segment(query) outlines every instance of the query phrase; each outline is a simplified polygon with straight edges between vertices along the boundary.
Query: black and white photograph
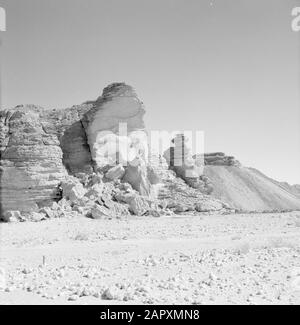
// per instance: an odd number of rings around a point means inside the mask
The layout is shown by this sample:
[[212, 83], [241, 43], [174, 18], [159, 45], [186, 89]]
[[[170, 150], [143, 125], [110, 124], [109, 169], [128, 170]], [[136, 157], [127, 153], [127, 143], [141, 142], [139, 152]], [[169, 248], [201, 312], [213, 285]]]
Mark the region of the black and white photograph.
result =
[[[300, 0], [0, 0], [0, 305], [93, 305], [98, 307], [97, 319], [134, 321], [136, 317], [147, 319], [199, 319], [202, 306], [210, 305], [300, 305]], [[143, 315], [123, 311], [136, 305], [146, 311]]]

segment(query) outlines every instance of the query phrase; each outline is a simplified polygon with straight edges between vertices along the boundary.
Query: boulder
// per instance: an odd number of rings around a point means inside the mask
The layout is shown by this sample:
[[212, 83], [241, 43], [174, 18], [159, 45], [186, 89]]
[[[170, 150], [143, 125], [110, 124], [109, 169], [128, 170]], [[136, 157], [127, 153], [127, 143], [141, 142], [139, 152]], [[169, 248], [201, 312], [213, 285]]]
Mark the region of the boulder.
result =
[[103, 192], [104, 188], [104, 184], [103, 183], [99, 183], [94, 185], [90, 188], [89, 188], [85, 194], [85, 198], [86, 197], [91, 200], [94, 200], [101, 199]]
[[218, 211], [222, 210], [223, 208], [224, 207], [222, 203], [214, 200], [208, 200], [196, 204], [195, 206], [195, 210], [199, 212], [203, 212]]
[[[91, 158], [83, 126], [78, 122], [86, 111], [90, 109], [93, 105], [83, 105], [63, 110], [46, 110], [41, 107], [30, 105], [20, 105], [13, 109], [0, 111], [0, 176], [1, 180], [0, 189], [0, 215], [10, 210], [16, 209], [23, 213], [37, 211], [40, 207], [60, 198], [58, 186], [63, 179], [67, 176], [68, 172], [91, 171]], [[76, 127], [72, 127], [75, 122]]]
[[174, 212], [176, 213], [180, 213], [185, 212], [190, 210], [188, 206], [182, 203], [177, 203], [174, 207]]
[[125, 170], [123, 166], [119, 164], [119, 165], [116, 166], [111, 168], [105, 175], [106, 178], [110, 180], [115, 180], [120, 179], [124, 176], [125, 172]]
[[133, 196], [129, 202], [129, 210], [134, 214], [138, 216], [143, 216], [146, 212], [150, 210], [150, 207], [147, 199], [143, 197], [139, 196]]
[[23, 221], [23, 218], [20, 212], [21, 211], [6, 211], [3, 216], [2, 218], [4, 222], [18, 222]]
[[103, 206], [99, 205], [96, 205], [92, 208], [91, 213], [91, 217], [94, 219], [98, 219], [109, 218], [111, 217], [111, 213], [109, 209]]
[[123, 181], [129, 183], [132, 187], [135, 190], [141, 195], [149, 197], [151, 196], [151, 184], [148, 175], [147, 167], [144, 161], [139, 159], [137, 159], [134, 164], [130, 164], [126, 169], [125, 174], [123, 178]]
[[[51, 219], [58, 218], [58, 210], [52, 210], [52, 209], [48, 207], [45, 207], [41, 209], [40, 208], [39, 213]], [[30, 214], [32, 215], [35, 213]]]
[[33, 222], [39, 222], [47, 219], [47, 218], [46, 214], [42, 213], [33, 212], [31, 213], [30, 214], [30, 220]]
[[68, 177], [66, 180], [61, 183], [62, 192], [62, 196], [68, 200], [72, 202], [75, 202], [80, 199], [86, 194], [86, 190], [80, 182], [79, 180], [74, 177]]
[[120, 218], [130, 216], [129, 207], [127, 204], [121, 204], [117, 202], [112, 202], [112, 204], [110, 207], [110, 213], [112, 217], [116, 218]]
[[[210, 166], [208, 165], [215, 166], [231, 166], [240, 167], [241, 165], [239, 161], [234, 158], [236, 157], [224, 155], [226, 154], [221, 152], [220, 152], [217, 152], [213, 153], [208, 153], [204, 154], [204, 162], [206, 166]], [[196, 156], [194, 157], [197, 161], [199, 159], [203, 159], [203, 156]]]

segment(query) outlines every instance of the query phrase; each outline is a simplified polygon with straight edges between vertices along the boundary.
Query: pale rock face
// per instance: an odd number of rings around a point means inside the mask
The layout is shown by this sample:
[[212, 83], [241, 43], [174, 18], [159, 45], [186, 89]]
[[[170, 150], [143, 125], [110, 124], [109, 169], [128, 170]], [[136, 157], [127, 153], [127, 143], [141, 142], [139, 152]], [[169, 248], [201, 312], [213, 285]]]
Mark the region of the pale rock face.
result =
[[142, 216], [143, 215], [148, 211], [149, 211], [150, 207], [147, 200], [143, 197], [139, 196], [133, 196], [129, 203], [129, 208], [132, 213], [138, 216]]
[[62, 182], [61, 186], [62, 190], [62, 194], [64, 198], [65, 198], [71, 202], [75, 202], [80, 199], [85, 195], [87, 191], [86, 190], [80, 182], [79, 180], [74, 177], [69, 177], [64, 181]]
[[97, 205], [95, 205], [92, 210], [91, 213], [92, 218], [95, 219], [101, 219], [106, 217], [110, 217], [111, 214], [109, 209], [103, 206]]
[[143, 117], [145, 113], [142, 102], [138, 99], [136, 94], [132, 87], [121, 83], [113, 84], [104, 89], [103, 94], [95, 103], [94, 107], [86, 114], [83, 122], [86, 132], [88, 141], [91, 151], [92, 158], [95, 163], [97, 168], [102, 168], [108, 165], [115, 165], [119, 163], [126, 167], [128, 162], [132, 161], [138, 156], [146, 160], [148, 156], [148, 148], [147, 135], [144, 129]]
[[125, 172], [125, 170], [122, 165], [118, 165], [116, 166], [111, 168], [105, 175], [106, 178], [110, 180], [115, 180], [120, 179], [124, 176]]
[[205, 202], [199, 203], [196, 204], [196, 211], [201, 212], [217, 211], [221, 210], [224, 206], [222, 203], [214, 200], [210, 200]]
[[54, 200], [60, 199], [58, 188], [59, 183], [66, 178], [69, 172], [86, 172], [92, 170], [91, 163], [91, 157], [86, 140], [84, 129], [79, 121], [83, 114], [93, 106], [91, 105], [83, 105], [64, 110], [45, 110], [39, 106], [27, 105], [8, 110], [0, 111], [0, 215], [10, 210], [18, 210], [22, 213], [37, 211], [40, 207], [51, 204]]
[[3, 221], [8, 222], [18, 222], [22, 220], [22, 217], [20, 211], [9, 211], [5, 212], [5, 213], [3, 217], [2, 216]]
[[169, 165], [170, 169], [174, 170], [177, 176], [188, 182], [186, 183], [195, 188], [199, 188], [200, 178], [203, 174], [204, 166], [198, 163], [192, 156], [190, 148], [187, 145], [187, 141], [183, 134], [179, 134], [172, 140], [173, 144], [169, 149], [164, 152], [164, 157]]
[[37, 204], [57, 198], [57, 192], [55, 189], [59, 182], [68, 174], [62, 162], [63, 154], [59, 144], [59, 140], [55, 134], [46, 132], [41, 123], [44, 117], [43, 109], [35, 106], [22, 106], [13, 110], [0, 112], [0, 118], [4, 127], [0, 130], [1, 136], [1, 184], [0, 189], [1, 193], [1, 210], [4, 211], [15, 209], [21, 211], [30, 211], [39, 209]]
[[151, 191], [152, 187], [150, 182], [149, 180], [147, 167], [144, 161], [143, 160], [139, 160], [137, 164], [129, 165], [126, 169], [125, 174], [123, 178], [123, 181], [128, 183], [131, 184], [132, 188], [138, 192], [140, 194], [144, 196], [151, 196]]

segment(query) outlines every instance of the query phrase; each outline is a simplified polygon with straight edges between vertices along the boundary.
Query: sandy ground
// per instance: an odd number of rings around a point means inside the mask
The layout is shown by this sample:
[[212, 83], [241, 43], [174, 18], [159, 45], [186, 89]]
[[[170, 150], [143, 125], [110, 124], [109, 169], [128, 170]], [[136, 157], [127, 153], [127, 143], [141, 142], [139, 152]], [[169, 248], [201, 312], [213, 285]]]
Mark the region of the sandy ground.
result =
[[52, 220], [40, 223], [1, 224], [0, 283], [4, 288], [0, 292], [0, 304], [300, 304], [300, 212], [281, 214], [263, 214], [208, 216], [180, 216], [156, 218], [132, 218], [125, 220], [91, 220], [87, 219], [59, 220]]

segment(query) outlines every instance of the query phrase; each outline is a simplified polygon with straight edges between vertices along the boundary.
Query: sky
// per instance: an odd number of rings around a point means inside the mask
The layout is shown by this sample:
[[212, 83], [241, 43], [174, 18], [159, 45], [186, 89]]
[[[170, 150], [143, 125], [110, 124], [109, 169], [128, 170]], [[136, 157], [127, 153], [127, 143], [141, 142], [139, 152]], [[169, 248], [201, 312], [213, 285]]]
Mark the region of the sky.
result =
[[115, 81], [123, 81], [133, 86], [144, 103], [146, 111], [145, 121], [148, 130], [178, 130], [205, 131], [205, 152], [221, 151], [234, 156], [246, 166], [254, 167], [277, 180], [300, 184], [300, 34], [291, 30], [292, 9], [300, 4], [298, 0], [86, 0], [0, 0], [0, 6], [5, 8], [7, 17], [7, 32], [1, 32], [1, 99], [3, 108], [10, 108], [20, 104], [37, 104], [48, 109], [67, 107], [97, 98], [105, 86]]

